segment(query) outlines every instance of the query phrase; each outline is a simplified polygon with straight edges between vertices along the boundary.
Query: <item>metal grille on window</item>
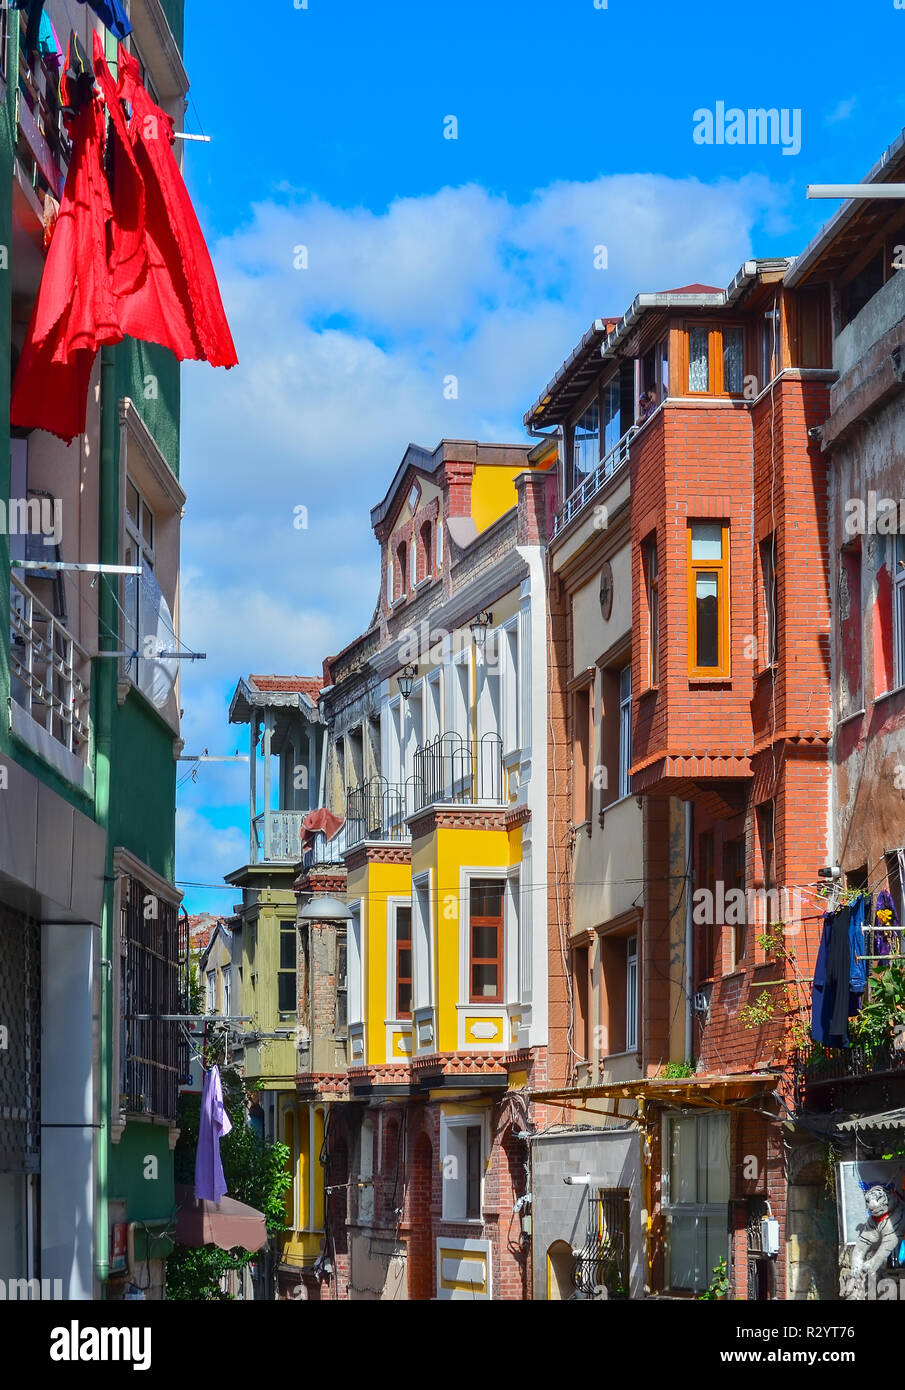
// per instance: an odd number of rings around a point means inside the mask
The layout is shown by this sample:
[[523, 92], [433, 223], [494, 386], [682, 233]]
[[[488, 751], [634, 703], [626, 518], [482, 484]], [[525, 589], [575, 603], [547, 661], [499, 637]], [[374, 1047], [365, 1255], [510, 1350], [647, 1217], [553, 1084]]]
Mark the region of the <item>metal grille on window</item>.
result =
[[769, 1214], [766, 1200], [762, 1198], [749, 1198], [747, 1205], [747, 1297], [748, 1301], [762, 1301], [770, 1299], [771, 1263], [763, 1248], [763, 1219]]
[[121, 899], [122, 1002], [124, 1040], [120, 1103], [125, 1113], [154, 1115], [169, 1119], [175, 1119], [180, 1068], [178, 1024], [165, 1021], [162, 1016], [180, 1012], [177, 908], [158, 898], [138, 878], [123, 876]]
[[40, 925], [33, 920], [0, 904], [0, 1025], [5, 1029], [3, 1049], [0, 1053], [0, 1171], [18, 1173], [37, 1172], [39, 1168], [40, 1134]]
[[629, 1194], [626, 1188], [592, 1190], [588, 1192], [586, 1240], [575, 1261], [572, 1275], [577, 1297], [588, 1299], [602, 1298], [627, 1299], [629, 1295]]

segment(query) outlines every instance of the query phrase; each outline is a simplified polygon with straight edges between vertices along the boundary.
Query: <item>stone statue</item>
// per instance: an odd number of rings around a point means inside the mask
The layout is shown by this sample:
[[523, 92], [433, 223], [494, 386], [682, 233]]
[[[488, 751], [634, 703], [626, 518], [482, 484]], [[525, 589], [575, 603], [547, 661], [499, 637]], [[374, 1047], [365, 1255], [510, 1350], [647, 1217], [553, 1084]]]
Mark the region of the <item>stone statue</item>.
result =
[[855, 1300], [868, 1299], [868, 1285], [886, 1265], [889, 1255], [897, 1255], [905, 1237], [905, 1204], [895, 1188], [875, 1184], [867, 1188], [864, 1196], [869, 1220], [858, 1227], [858, 1236], [852, 1252], [850, 1271], [844, 1283], [843, 1298]]

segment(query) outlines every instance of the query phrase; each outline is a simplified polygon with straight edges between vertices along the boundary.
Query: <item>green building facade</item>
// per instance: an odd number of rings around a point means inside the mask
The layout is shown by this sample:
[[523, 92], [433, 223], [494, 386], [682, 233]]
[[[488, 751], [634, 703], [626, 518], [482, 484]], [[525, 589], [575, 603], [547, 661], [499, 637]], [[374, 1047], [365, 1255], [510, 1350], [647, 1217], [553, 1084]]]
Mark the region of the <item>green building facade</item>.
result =
[[[0, 1123], [0, 1278], [60, 1279], [68, 1298], [120, 1298], [133, 1285], [147, 1298], [161, 1297], [174, 1218], [173, 1157], [181, 1056], [178, 1025], [145, 1015], [182, 1013], [180, 896], [175, 886], [175, 784], [180, 741], [178, 684], [169, 687], [162, 664], [122, 655], [140, 648], [150, 616], [177, 648], [180, 528], [185, 496], [179, 482], [180, 375], [178, 362], [162, 348], [129, 340], [99, 353], [89, 391], [86, 432], [69, 446], [42, 431], [9, 431], [10, 383], [41, 277], [47, 195], [59, 198], [67, 162], [54, 71], [39, 55], [25, 53], [23, 15], [0, 9], [0, 186], [12, 194], [0, 198], [0, 561], [12, 578], [0, 588], [5, 640], [0, 643], [0, 1001]], [[149, 89], [181, 130], [188, 82], [181, 58], [183, 7], [178, 0], [132, 0], [130, 44], [141, 60]], [[142, 566], [156, 581], [16, 566], [34, 559]], [[92, 28], [102, 26], [87, 6], [78, 6], [79, 37], [90, 54]], [[48, 0], [46, 10], [62, 38], [72, 22], [63, 0]], [[51, 539], [40, 524], [42, 500], [61, 521]], [[116, 42], [104, 33], [106, 53], [115, 60]]]

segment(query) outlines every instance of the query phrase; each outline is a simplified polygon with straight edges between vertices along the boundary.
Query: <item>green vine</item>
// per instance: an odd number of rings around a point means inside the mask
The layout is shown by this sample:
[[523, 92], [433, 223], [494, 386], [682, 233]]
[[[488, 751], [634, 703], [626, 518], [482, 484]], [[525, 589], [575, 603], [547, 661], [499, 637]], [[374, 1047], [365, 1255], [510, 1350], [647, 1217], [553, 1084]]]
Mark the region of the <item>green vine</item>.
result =
[[721, 1255], [713, 1269], [711, 1282], [707, 1289], [697, 1297], [701, 1301], [725, 1300], [728, 1296], [730, 1285], [726, 1260]]

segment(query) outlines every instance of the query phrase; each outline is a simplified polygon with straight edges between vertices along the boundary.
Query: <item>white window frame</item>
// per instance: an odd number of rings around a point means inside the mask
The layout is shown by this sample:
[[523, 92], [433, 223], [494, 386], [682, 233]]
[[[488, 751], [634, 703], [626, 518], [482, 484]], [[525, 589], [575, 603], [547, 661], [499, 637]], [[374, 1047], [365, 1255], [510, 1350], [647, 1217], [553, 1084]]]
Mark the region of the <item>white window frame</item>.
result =
[[365, 1024], [364, 992], [364, 964], [363, 905], [361, 899], [348, 904], [351, 916], [347, 929], [347, 1025], [350, 1029], [354, 1025], [361, 1026]]
[[500, 639], [503, 658], [501, 707], [504, 757], [520, 751], [519, 706], [520, 702], [519, 653], [519, 615], [516, 614], [502, 626]]
[[[631, 794], [629, 770], [632, 757], [632, 687], [631, 662], [619, 669], [619, 776], [618, 799], [623, 799]], [[628, 692], [623, 694], [623, 675], [628, 672]]]
[[[461, 1114], [449, 1113], [441, 1109], [440, 1133], [442, 1187], [442, 1219], [465, 1225], [482, 1226], [486, 1171], [490, 1149], [487, 1112]], [[463, 1132], [470, 1128], [479, 1128], [481, 1137], [479, 1212], [477, 1217], [466, 1217], [467, 1205], [467, 1141]]]
[[433, 981], [434, 949], [433, 919], [434, 915], [432, 870], [413, 877], [411, 902], [412, 912], [412, 969], [413, 973], [412, 1014], [413, 1022], [417, 1012], [433, 1008], [435, 1003]]
[[638, 934], [633, 934], [626, 939], [626, 1020], [624, 1052], [637, 1052], [638, 1042]]

